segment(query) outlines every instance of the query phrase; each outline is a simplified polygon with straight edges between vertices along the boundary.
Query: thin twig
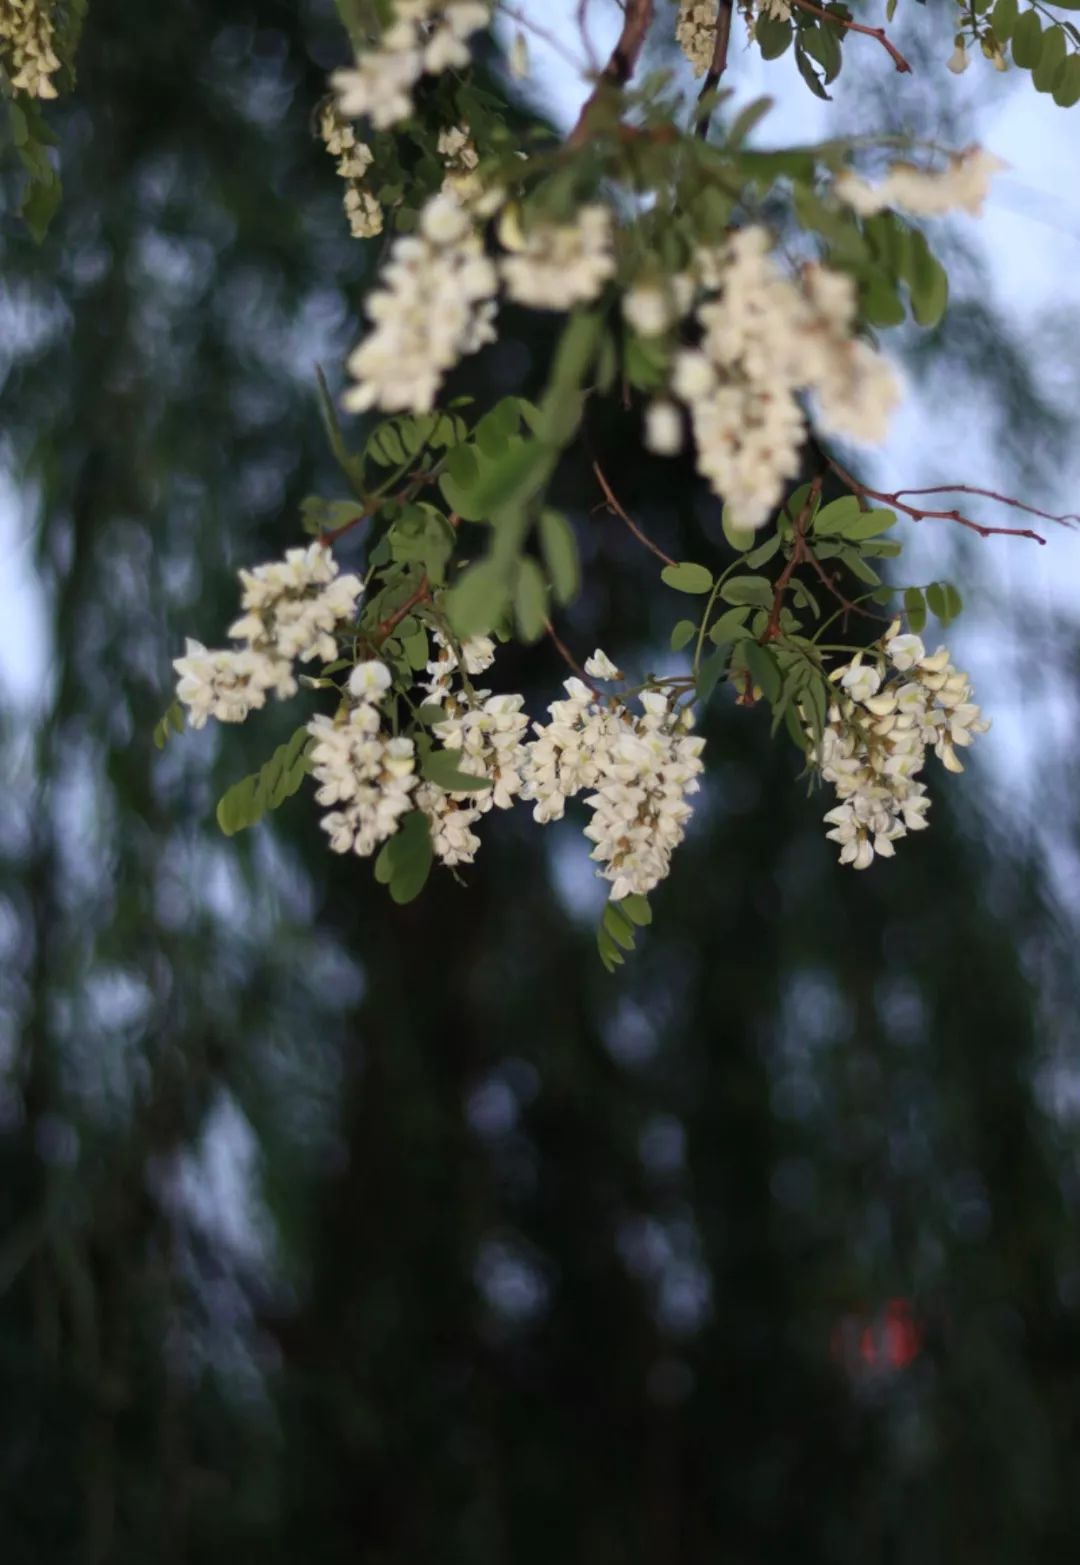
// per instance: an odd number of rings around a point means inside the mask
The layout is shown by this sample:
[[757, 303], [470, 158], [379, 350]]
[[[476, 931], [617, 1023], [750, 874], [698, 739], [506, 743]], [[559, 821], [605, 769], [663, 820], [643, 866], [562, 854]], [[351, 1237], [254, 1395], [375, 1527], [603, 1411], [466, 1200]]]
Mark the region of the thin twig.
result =
[[777, 638], [781, 632], [781, 618], [784, 596], [795, 570], [807, 554], [805, 538], [806, 530], [820, 494], [823, 480], [820, 474], [811, 481], [805, 501], [793, 523], [793, 543], [792, 554], [775, 582], [773, 600], [767, 624], [760, 638], [762, 644]]
[[891, 41], [883, 28], [874, 27], [843, 18], [813, 3], [813, 0], [789, 0], [796, 8], [836, 27], [875, 38], [885, 49], [894, 63], [897, 71], [903, 73], [911, 73], [912, 69], [911, 65]]
[[651, 540], [632, 519], [622, 506], [615, 495], [598, 461], [594, 460], [592, 464], [593, 470], [603, 491], [608, 509], [621, 519], [635, 537], [649, 550], [666, 565], [673, 566], [678, 563]]
[[884, 492], [863, 484], [844, 469], [833, 457], [826, 455], [826, 460], [833, 471], [854, 493], [879, 502], [901, 511], [915, 521], [930, 519], [950, 520], [984, 538], [994, 536], [1011, 536], [1028, 538], [1041, 544], [1046, 544], [1046, 539], [1035, 531], [1028, 529], [990, 526], [973, 520], [956, 509], [926, 509], [910, 506], [899, 495], [915, 491]]
[[1032, 506], [1017, 499], [980, 486], [959, 483], [930, 486], [919, 488], [905, 488], [896, 492], [897, 496], [909, 495], [918, 496], [951, 493], [964, 493], [986, 498], [1044, 520], [1063, 524], [1080, 523], [1080, 514], [1074, 513], [1055, 514]]
[[577, 145], [586, 138], [593, 108], [601, 96], [606, 86], [624, 87], [632, 77], [654, 15], [654, 0], [627, 0], [623, 27], [618, 40], [606, 65], [597, 78], [592, 91], [582, 107], [577, 121], [568, 138], [568, 145]]
[[[699, 105], [716, 89], [726, 68], [733, 9], [732, 0], [720, 0], [716, 26], [713, 53], [698, 101]], [[709, 107], [702, 112], [696, 128], [696, 135], [703, 140], [707, 140], [713, 108]]]

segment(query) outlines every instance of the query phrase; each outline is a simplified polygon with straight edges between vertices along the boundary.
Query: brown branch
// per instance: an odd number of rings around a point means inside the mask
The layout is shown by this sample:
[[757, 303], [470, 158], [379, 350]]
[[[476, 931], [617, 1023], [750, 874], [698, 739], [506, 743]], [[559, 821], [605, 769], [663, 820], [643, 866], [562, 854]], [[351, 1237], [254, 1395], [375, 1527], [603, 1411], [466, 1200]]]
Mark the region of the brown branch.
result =
[[[733, 9], [732, 0], [719, 0], [719, 9], [716, 24], [713, 54], [698, 100], [699, 105], [704, 101], [707, 95], [716, 89], [726, 68]], [[709, 132], [712, 110], [710, 106], [703, 111], [696, 127], [696, 136], [706, 141]]]
[[[908, 504], [899, 497], [905, 493], [914, 493], [918, 491], [904, 490], [892, 493], [877, 490], [858, 481], [833, 458], [827, 455], [826, 460], [833, 471], [854, 493], [897, 509], [916, 521], [927, 519], [949, 520], [984, 537], [1009, 536], [1028, 538], [1043, 545], [1047, 539], [1030, 529], [991, 526], [977, 522], [955, 509], [942, 510], [918, 508]], [[1018, 508], [1030, 509], [1017, 502]], [[968, 492], [978, 493], [983, 492], [973, 489]]]
[[894, 63], [897, 71], [903, 73], [910, 73], [912, 69], [911, 65], [891, 41], [883, 28], [874, 27], [841, 17], [826, 10], [809, 0], [789, 0], [794, 7], [823, 21], [847, 31], [858, 33], [875, 38], [887, 52]]
[[416, 588], [403, 602], [399, 607], [378, 624], [371, 639], [377, 645], [381, 645], [419, 603], [430, 600], [431, 594], [430, 586], [426, 573]]
[[843, 623], [846, 630], [847, 617], [852, 612], [871, 619], [888, 622], [894, 617], [889, 614], [883, 614], [848, 599], [836, 583], [835, 579], [823, 566], [820, 560], [811, 547], [805, 549], [805, 559], [812, 567], [825, 588], [835, 598], [843, 612]]
[[805, 538], [806, 529], [820, 494], [823, 479], [820, 474], [811, 481], [805, 501], [793, 523], [793, 543], [792, 554], [775, 583], [773, 600], [767, 624], [760, 638], [762, 644], [777, 638], [781, 631], [780, 623], [784, 596], [795, 570], [805, 557], [807, 552]]
[[986, 498], [1044, 520], [1063, 524], [1080, 523], [1080, 514], [1072, 513], [1054, 514], [1030, 505], [1017, 499], [983, 487], [960, 483], [929, 486], [922, 488], [905, 488], [896, 492], [897, 496], [908, 495], [918, 496], [949, 493], [964, 493]]
[[619, 517], [638, 540], [666, 565], [673, 566], [677, 563], [651, 540], [632, 519], [617, 499], [598, 461], [594, 460], [592, 464], [593, 470], [603, 491], [609, 511]]
[[360, 511], [357, 515], [338, 527], [319, 533], [317, 541], [325, 547], [330, 547], [337, 539], [365, 521], [370, 520], [384, 502], [380, 499], [379, 504]]
[[568, 138], [568, 145], [578, 145], [586, 138], [593, 109], [607, 86], [622, 88], [628, 83], [634, 72], [654, 16], [654, 0], [626, 0], [623, 28], [606, 65], [596, 80], [592, 91], [582, 107], [577, 121]]

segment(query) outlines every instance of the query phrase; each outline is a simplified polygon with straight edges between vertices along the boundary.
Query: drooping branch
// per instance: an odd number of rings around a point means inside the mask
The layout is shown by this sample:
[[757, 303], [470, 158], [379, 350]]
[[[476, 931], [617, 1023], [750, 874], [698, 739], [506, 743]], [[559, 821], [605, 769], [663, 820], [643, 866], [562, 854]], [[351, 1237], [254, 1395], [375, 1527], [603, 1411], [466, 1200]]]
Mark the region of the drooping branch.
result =
[[887, 52], [893, 61], [897, 72], [910, 73], [912, 69], [911, 65], [890, 39], [884, 29], [846, 19], [826, 10], [809, 0], [789, 0], [795, 8], [835, 27], [875, 38]]
[[623, 28], [610, 57], [582, 108], [577, 121], [568, 138], [568, 144], [575, 145], [585, 139], [594, 107], [607, 87], [622, 88], [629, 82], [635, 70], [654, 16], [654, 0], [626, 0]]

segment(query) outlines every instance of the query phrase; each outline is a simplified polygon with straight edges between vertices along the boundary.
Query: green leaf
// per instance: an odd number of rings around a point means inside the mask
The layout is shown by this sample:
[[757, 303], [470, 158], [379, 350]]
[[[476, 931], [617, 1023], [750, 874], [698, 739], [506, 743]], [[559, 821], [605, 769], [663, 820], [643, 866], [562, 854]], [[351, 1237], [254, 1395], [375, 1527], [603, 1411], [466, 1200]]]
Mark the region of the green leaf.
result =
[[698, 699], [703, 706], [708, 702], [727, 666], [730, 655], [728, 647], [722, 647], [706, 658], [702, 664], [697, 677], [696, 687]]
[[1053, 100], [1059, 107], [1066, 108], [1074, 106], [1080, 99], [1080, 55], [1074, 54], [1068, 57], [1057, 73], [1053, 88]]
[[749, 606], [730, 608], [718, 617], [708, 632], [709, 638], [717, 647], [727, 645], [747, 634], [745, 624], [749, 614]]
[[542, 572], [536, 561], [529, 556], [518, 561], [518, 570], [514, 596], [515, 615], [520, 638], [527, 643], [536, 642], [544, 632], [547, 616], [547, 586]]
[[711, 591], [713, 584], [713, 576], [704, 566], [690, 562], [682, 562], [678, 564], [666, 566], [661, 573], [661, 580], [674, 590], [689, 594], [703, 594]]
[[422, 890], [432, 866], [433, 854], [429, 821], [422, 811], [416, 810], [408, 813], [402, 818], [398, 831], [386, 844], [390, 872], [389, 887], [392, 900], [400, 906], [413, 900]]
[[1017, 0], [996, 0], [990, 14], [990, 23], [994, 33], [1000, 42], [1006, 42], [1010, 39], [1015, 28], [1019, 12]]
[[320, 414], [333, 456], [353, 487], [359, 492], [363, 490], [363, 460], [349, 451], [346, 445], [334, 403], [322, 368], [316, 365], [316, 378], [317, 398]]
[[278, 747], [260, 769], [226, 790], [217, 804], [216, 817], [220, 828], [225, 835], [231, 835], [258, 822], [269, 811], [277, 808], [298, 790], [308, 770], [306, 751], [308, 738], [307, 729], [305, 725], [295, 730], [290, 739]]
[[619, 902], [617, 906], [635, 925], [646, 926], [652, 923], [652, 912], [646, 897], [640, 894], [630, 894]]
[[726, 140], [729, 147], [737, 148], [745, 142], [759, 122], [764, 118], [774, 105], [775, 100], [767, 95], [752, 101], [741, 109], [735, 117], [727, 131]]
[[736, 552], [743, 553], [753, 548], [757, 533], [756, 529], [742, 528], [734, 523], [731, 516], [730, 508], [725, 504], [722, 513], [722, 530], [727, 541]]
[[816, 514], [813, 525], [814, 535], [834, 535], [844, 533], [848, 525], [856, 523], [861, 515], [861, 507], [858, 498], [852, 495], [845, 495], [821, 508]]
[[837, 27], [828, 25], [802, 27], [799, 32], [799, 43], [806, 53], [822, 67], [826, 84], [831, 83], [839, 73], [842, 65], [842, 53]]
[[766, 563], [778, 552], [780, 545], [780, 538], [779, 533], [775, 533], [747, 555], [744, 563], [752, 570], [756, 570], [762, 565]]
[[844, 538], [852, 540], [862, 540], [874, 538], [895, 526], [897, 521], [895, 512], [888, 510], [862, 511], [850, 521], [843, 524], [839, 530]]
[[944, 581], [931, 583], [925, 590], [926, 601], [931, 611], [946, 625], [960, 613], [963, 606], [960, 594], [951, 583]]
[[488, 559], [482, 559], [471, 566], [459, 576], [446, 596], [445, 607], [453, 629], [462, 638], [485, 634], [491, 629], [504, 613], [510, 598], [509, 575], [503, 563]]
[[1039, 92], [1052, 92], [1058, 72], [1064, 63], [1067, 51], [1066, 34], [1060, 26], [1055, 25], [1050, 27], [1044, 32], [1040, 60], [1032, 75], [1033, 84]]
[[782, 681], [780, 671], [775, 659], [768, 649], [750, 638], [741, 644], [754, 685], [760, 688], [766, 700], [771, 704], [776, 702], [780, 694]]
[[689, 643], [697, 635], [698, 627], [694, 622], [687, 620], [681, 620], [676, 624], [671, 633], [670, 643], [672, 651], [679, 651]]
[[576, 536], [571, 525], [562, 513], [551, 509], [544, 509], [539, 517], [539, 539], [541, 551], [556, 601], [564, 606], [576, 596], [580, 583], [580, 567]]
[[850, 571], [860, 580], [872, 586], [879, 586], [881, 582], [881, 577], [866, 561], [855, 547], [844, 547], [839, 552], [839, 556]]
[[603, 925], [614, 941], [626, 951], [633, 951], [635, 943], [634, 926], [618, 904], [609, 900], [606, 905], [603, 916]]
[[922, 590], [917, 587], [910, 587], [905, 590], [903, 599], [905, 612], [911, 631], [916, 634], [922, 631], [926, 623], [927, 615], [926, 604]]
[[156, 724], [153, 730], [152, 736], [155, 747], [160, 750], [164, 747], [172, 732], [181, 733], [185, 726], [185, 716], [183, 708], [178, 700], [173, 700]]
[[1042, 28], [1038, 16], [1034, 10], [1027, 10], [1019, 18], [1012, 32], [1012, 52], [1015, 63], [1023, 69], [1034, 70], [1039, 64], [1042, 52], [1043, 40]]
[[452, 510], [468, 521], [490, 521], [496, 512], [526, 503], [543, 487], [554, 465], [555, 453], [543, 442], [516, 437], [506, 443], [495, 458], [481, 458], [476, 481], [464, 486], [447, 473], [440, 478], [440, 489]]
[[484, 776], [476, 776], [461, 770], [458, 764], [461, 757], [461, 751], [439, 748], [432, 748], [420, 754], [420, 769], [422, 777], [451, 793], [481, 792], [493, 787], [491, 778]]
[[721, 588], [720, 595], [726, 602], [736, 605], [746, 605], [767, 608], [772, 604], [774, 592], [772, 584], [766, 577], [753, 575], [731, 577]]
[[613, 940], [605, 925], [601, 923], [597, 930], [597, 943], [602, 962], [609, 973], [613, 973], [616, 966], [623, 965], [625, 958]]
[[762, 13], [758, 16], [755, 26], [755, 37], [764, 60], [773, 60], [782, 56], [790, 45], [792, 36], [792, 25], [790, 21], [779, 21], [766, 13]]
[[825, 101], [831, 101], [831, 97], [817, 75], [809, 57], [798, 44], [795, 51], [796, 65], [803, 80], [815, 96]]
[[924, 235], [913, 229], [911, 239], [911, 260], [907, 279], [914, 316], [919, 325], [930, 328], [937, 324], [944, 313], [948, 300], [948, 278], [944, 269], [931, 252]]

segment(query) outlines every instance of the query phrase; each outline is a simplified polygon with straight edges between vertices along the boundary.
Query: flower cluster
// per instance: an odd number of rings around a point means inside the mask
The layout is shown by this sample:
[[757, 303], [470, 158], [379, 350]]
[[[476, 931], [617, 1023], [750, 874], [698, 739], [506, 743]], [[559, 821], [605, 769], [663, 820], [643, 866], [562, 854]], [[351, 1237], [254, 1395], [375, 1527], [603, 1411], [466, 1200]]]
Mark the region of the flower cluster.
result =
[[855, 285], [849, 277], [820, 266], [805, 267], [800, 284], [784, 276], [770, 256], [771, 238], [765, 229], [755, 226], [739, 230], [720, 249], [700, 253], [697, 270], [707, 293], [695, 314], [701, 329], [700, 346], [677, 354], [671, 390], [689, 407], [696, 440], [698, 468], [729, 506], [737, 526], [762, 526], [779, 503], [785, 482], [797, 475], [807, 427], [797, 394], [814, 391], [825, 429], [860, 440], [877, 441], [884, 437], [888, 414], [899, 396], [895, 380], [885, 361], [853, 334], [856, 311]]
[[884, 637], [877, 662], [867, 662], [860, 653], [831, 676], [840, 687], [814, 758], [823, 778], [834, 786], [839, 803], [824, 815], [831, 827], [826, 836], [840, 844], [840, 862], [863, 870], [876, 856], [893, 857], [895, 840], [927, 826], [926, 813], [930, 804], [925, 784], [918, 780], [929, 748], [950, 772], [964, 769], [956, 752], [990, 727], [973, 701], [969, 676], [953, 667], [947, 648], [928, 654], [919, 636], [899, 633], [899, 621], [894, 621]]
[[10, 78], [12, 88], [41, 99], [56, 98], [57, 92], [51, 76], [59, 69], [60, 62], [53, 48], [54, 32], [50, 5], [44, 0], [0, 0], [0, 58]]
[[[536, 738], [529, 747], [522, 797], [534, 802], [534, 819], [541, 823], [562, 818], [567, 798], [592, 788], [585, 801], [594, 815], [584, 834], [595, 844], [590, 857], [601, 866], [599, 874], [610, 882], [613, 901], [631, 894], [647, 894], [668, 874], [672, 852], [682, 839], [692, 810], [687, 796], [697, 791], [704, 740], [688, 733], [692, 720], [689, 708], [677, 711], [668, 692], [648, 689], [639, 696], [640, 717], [618, 701], [601, 702], [579, 678], [565, 681], [566, 699], [551, 703], [547, 725], [535, 725]], [[618, 671], [600, 650], [586, 665], [586, 672], [598, 678], [613, 678]]]
[[382, 33], [379, 46], [361, 54], [354, 67], [334, 72], [332, 80], [338, 94], [341, 113], [348, 118], [368, 117], [376, 128], [385, 129], [409, 117], [413, 111], [413, 90], [424, 74], [435, 75], [469, 64], [468, 38], [489, 25], [490, 7], [486, 0], [396, 0], [393, 23]]
[[320, 114], [320, 134], [330, 154], [337, 159], [337, 173], [347, 183], [343, 202], [353, 236], [359, 238], [374, 237], [383, 231], [383, 210], [378, 200], [363, 184], [364, 178], [373, 161], [373, 155], [366, 143], [358, 140], [352, 128], [330, 104]]
[[950, 157], [948, 168], [938, 171], [902, 162], [892, 165], [885, 179], [877, 185], [870, 184], [848, 169], [838, 176], [834, 187], [837, 194], [861, 216], [870, 216], [886, 209], [898, 209], [917, 216], [941, 216], [958, 209], [979, 216], [986, 197], [991, 177], [1008, 165], [984, 149], [974, 146]]
[[[422, 783], [415, 802], [429, 816], [434, 854], [445, 864], [471, 863], [481, 842], [471, 827], [493, 808], [510, 809], [521, 789], [527, 719], [523, 711], [524, 699], [520, 694], [493, 695], [487, 690], [458, 689], [459, 662], [454, 649], [436, 632], [437, 656], [428, 664], [426, 690], [430, 700], [442, 706], [447, 716], [432, 726], [433, 735], [446, 750], [453, 752], [457, 771], [486, 780], [492, 785], [483, 789], [450, 791], [430, 782]], [[494, 645], [487, 636], [467, 641], [461, 649], [466, 675], [483, 673], [494, 661]]]
[[719, 12], [719, 0], [680, 0], [679, 11], [676, 26], [676, 40], [692, 67], [695, 76], [701, 76], [707, 71], [713, 56]]
[[397, 831], [401, 816], [413, 808], [412, 792], [417, 784], [414, 741], [408, 737], [385, 737], [377, 704], [390, 685], [390, 672], [380, 660], [357, 665], [350, 678], [349, 690], [358, 703], [334, 720], [320, 714], [307, 724], [312, 743], [310, 757], [312, 774], [319, 785], [316, 797], [318, 804], [332, 807], [321, 822], [333, 851], [366, 857]]
[[386, 411], [430, 412], [445, 374], [464, 356], [493, 340], [497, 279], [494, 265], [484, 254], [482, 240], [474, 230], [470, 216], [453, 194], [444, 191], [431, 198], [423, 209], [417, 234], [396, 238], [378, 286], [367, 298], [367, 311], [374, 327], [349, 356], [348, 369], [357, 383], [345, 393], [344, 405], [353, 412], [378, 407]]
[[517, 303], [541, 309], [568, 310], [578, 303], [595, 299], [615, 270], [610, 210], [605, 206], [593, 203], [579, 209], [573, 222], [561, 224], [537, 222], [524, 234], [509, 213], [500, 225], [500, 239], [511, 252], [500, 261], [500, 274], [510, 297]]
[[285, 699], [298, 689], [292, 666], [295, 661], [332, 660], [338, 648], [334, 633], [338, 625], [352, 618], [363, 587], [357, 576], [338, 574], [337, 562], [320, 543], [288, 551], [283, 560], [240, 572], [243, 616], [230, 627], [229, 635], [243, 644], [237, 649], [208, 649], [189, 638], [184, 656], [173, 662], [178, 675], [177, 697], [187, 709], [190, 726], [200, 729], [210, 717], [226, 722], [239, 722], [265, 705], [268, 692]]

